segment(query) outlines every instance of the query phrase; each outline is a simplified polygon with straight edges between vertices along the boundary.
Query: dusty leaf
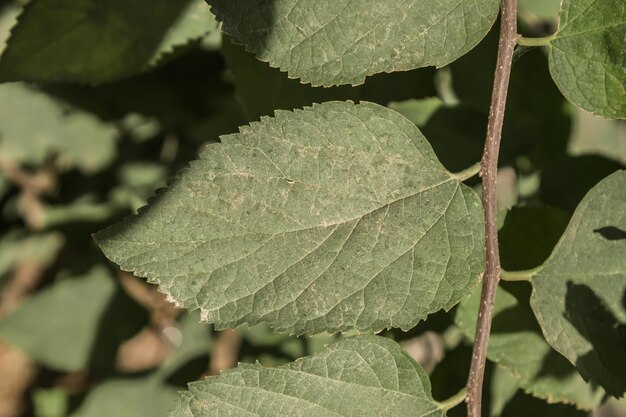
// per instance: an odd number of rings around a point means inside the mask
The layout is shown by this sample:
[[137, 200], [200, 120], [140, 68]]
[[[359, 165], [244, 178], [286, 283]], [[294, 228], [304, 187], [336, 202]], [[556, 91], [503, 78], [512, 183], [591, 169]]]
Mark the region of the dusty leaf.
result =
[[96, 239], [107, 256], [122, 267], [156, 283], [179, 304], [190, 309], [201, 309], [205, 319], [221, 328], [265, 322], [276, 329], [297, 333], [395, 327], [409, 329], [432, 312], [453, 307], [476, 283], [483, 269], [483, 239], [482, 210], [478, 196], [439, 163], [426, 140], [412, 123], [397, 113], [372, 103], [329, 102], [293, 112], [278, 111], [275, 116], [241, 128], [240, 133], [222, 137], [222, 143], [207, 146], [176, 183], [139, 214], [96, 234]]
[[565, 232], [550, 257], [533, 278], [532, 307], [548, 342], [576, 366], [584, 378], [599, 384], [610, 394], [620, 397], [626, 390], [626, 312], [626, 171], [617, 171], [596, 185], [579, 204]]
[[431, 396], [430, 385], [426, 372], [392, 340], [376, 336], [362, 336], [353, 338], [347, 338], [331, 345], [321, 352], [278, 367], [266, 368], [259, 365], [243, 365], [202, 381], [191, 383], [187, 392], [182, 392], [169, 417], [204, 417], [230, 415], [253, 415], [265, 417], [291, 416], [296, 415], [303, 417], [335, 417], [346, 416], [377, 417], [385, 415], [401, 417], [429, 417], [444, 416], [445, 412]]
[[[582, 409], [591, 410], [599, 405], [604, 395], [603, 391], [595, 386], [584, 381], [575, 368], [546, 342], [529, 305], [530, 287], [524, 283], [510, 283], [499, 286], [494, 305], [492, 327], [489, 342], [488, 358], [497, 363], [511, 373], [516, 380], [518, 386], [527, 393], [550, 402], [573, 404]], [[474, 338], [481, 290], [477, 288], [470, 297], [462, 302], [457, 310], [455, 320], [469, 339]]]
[[626, 3], [622, 0], [563, 0], [559, 20], [559, 28], [555, 36], [550, 42], [549, 60], [551, 73], [557, 85], [565, 97], [578, 106], [595, 114], [611, 118], [626, 118], [626, 49], [624, 45], [626, 41]]
[[290, 77], [315, 86], [328, 86], [346, 84], [358, 85], [364, 82], [366, 76], [383, 72], [404, 71], [427, 66], [444, 66], [469, 51], [486, 35], [495, 20], [499, 6], [498, 0], [442, 0], [435, 2], [427, 0], [386, 0], [374, 2], [367, 0], [338, 0], [331, 2], [312, 0], [207, 0], [218, 19], [223, 22], [223, 30], [260, 59], [289, 73]]

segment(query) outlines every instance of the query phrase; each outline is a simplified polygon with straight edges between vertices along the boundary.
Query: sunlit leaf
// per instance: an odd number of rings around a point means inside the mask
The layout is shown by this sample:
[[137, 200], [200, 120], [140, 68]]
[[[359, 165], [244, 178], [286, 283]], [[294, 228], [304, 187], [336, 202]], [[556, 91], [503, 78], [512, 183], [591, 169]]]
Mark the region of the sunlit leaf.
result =
[[597, 184], [579, 204], [564, 234], [550, 257], [533, 278], [532, 306], [548, 342], [575, 365], [583, 376], [599, 384], [610, 394], [620, 396], [626, 391], [626, 316], [626, 171], [618, 171]]
[[612, 118], [626, 118], [626, 49], [624, 45], [626, 38], [626, 3], [622, 0], [563, 0], [559, 21], [559, 28], [555, 36], [550, 42], [549, 60], [551, 73], [561, 92], [573, 103], [592, 113]]
[[403, 71], [428, 66], [443, 66], [453, 61], [474, 47], [488, 32], [496, 17], [499, 4], [498, 0], [442, 0], [435, 2], [424, 0], [385, 0], [372, 3], [368, 0], [339, 0], [331, 2], [321, 2], [317, 0], [207, 0], [218, 19], [223, 22], [223, 30], [260, 59], [289, 73], [291, 78], [300, 78], [303, 82], [318, 86], [323, 85], [362, 84], [366, 76], [384, 72]]
[[477, 195], [441, 166], [422, 134], [410, 121], [389, 109], [369, 103], [330, 102], [294, 112], [281, 112], [242, 128], [240, 133], [223, 137], [221, 144], [208, 145], [174, 185], [139, 215], [102, 231], [96, 237], [105, 254], [122, 267], [161, 285], [160, 289], [185, 308], [202, 310], [204, 318], [222, 328], [264, 322], [277, 329], [295, 333], [400, 327], [407, 330], [431, 313], [454, 306], [476, 283], [483, 269], [483, 232], [482, 209]]
[[265, 368], [259, 365], [240, 365], [235, 369], [224, 371], [220, 375], [190, 384], [188, 392], [183, 392], [169, 417], [202, 417], [232, 415], [249, 415], [276, 417], [297, 415], [303, 417], [337, 417], [344, 416], [379, 417], [385, 415], [401, 417], [433, 417], [446, 415], [441, 405], [434, 401], [430, 393], [430, 385], [426, 372], [392, 340], [376, 336], [362, 336], [340, 340], [319, 353], [279, 367]]

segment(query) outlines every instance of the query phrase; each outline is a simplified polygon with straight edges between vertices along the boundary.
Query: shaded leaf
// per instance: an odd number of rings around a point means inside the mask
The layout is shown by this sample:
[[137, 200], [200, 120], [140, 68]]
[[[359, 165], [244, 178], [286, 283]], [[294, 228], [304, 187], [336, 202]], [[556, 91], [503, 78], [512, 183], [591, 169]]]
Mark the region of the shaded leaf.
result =
[[600, 181], [607, 176], [625, 167], [618, 162], [596, 155], [583, 155], [574, 157], [567, 156], [553, 159], [541, 174], [541, 180], [539, 193], [543, 202], [570, 212], [574, 211], [585, 195]]
[[499, 243], [502, 268], [509, 271], [530, 269], [541, 265], [547, 259], [566, 227], [570, 217], [568, 213], [552, 207], [515, 207], [508, 211], [503, 225], [499, 232]]
[[60, 233], [54, 232], [40, 234], [28, 235], [23, 231], [17, 230], [12, 232], [4, 234], [0, 240], [0, 277], [10, 272], [17, 264], [21, 263], [36, 264], [46, 266], [53, 262], [64, 242], [64, 238]]
[[304, 417], [372, 416], [391, 415], [400, 417], [445, 416], [444, 412], [432, 398], [427, 374], [392, 340], [376, 336], [361, 336], [341, 340], [319, 353], [279, 367], [265, 368], [259, 365], [241, 365], [237, 368], [189, 385], [189, 391], [182, 393], [169, 417], [200, 417], [247, 414], [268, 417], [297, 415]]
[[[471, 107], [462, 104], [453, 106], [445, 106], [439, 99], [433, 98], [390, 103], [389, 107], [404, 115], [416, 124], [427, 138], [438, 158], [447, 169], [453, 172], [458, 172], [476, 163], [481, 158], [486, 134], [486, 119], [481, 112]], [[458, 151], [463, 148], [463, 152]]]
[[570, 153], [576, 156], [580, 155], [593, 154], [618, 161], [626, 166], [626, 122], [619, 120], [612, 120], [597, 116], [580, 109], [576, 109], [574, 116], [574, 123], [572, 135], [569, 144]]
[[200, 0], [141, 0], [131, 3], [121, 0], [39, 0], [26, 6], [9, 40], [8, 45], [0, 60], [0, 81], [13, 81], [99, 83], [114, 80], [139, 73], [161, 60], [163, 56], [217, 28], [217, 24], [208, 7]]
[[[548, 68], [548, 59], [539, 48], [526, 53], [515, 62], [510, 81], [500, 156], [500, 166], [514, 166], [521, 155], [529, 158], [535, 167], [549, 167], [553, 158], [565, 154], [571, 122], [564, 105], [566, 101], [553, 81]], [[488, 116], [497, 55], [498, 39], [498, 30], [494, 27], [483, 41], [473, 50], [450, 65], [454, 90], [462, 104], [475, 106], [484, 113], [484, 120]]]
[[493, 370], [489, 386], [490, 388], [490, 417], [499, 417], [506, 406], [517, 393], [519, 384], [518, 379], [507, 369], [501, 366], [496, 366]]
[[601, 385], [610, 395], [621, 396], [626, 390], [626, 314], [626, 240], [621, 233], [626, 231], [626, 171], [618, 171], [597, 184], [579, 204], [564, 234], [548, 260], [533, 278], [532, 306], [548, 342], [573, 363], [584, 377]]
[[559, 20], [559, 28], [555, 36], [550, 42], [549, 62], [551, 74], [562, 93], [573, 103], [592, 113], [612, 118], [626, 118], [626, 52], [624, 45], [626, 37], [626, 3], [622, 0], [563, 0]]
[[234, 45], [230, 40], [225, 40], [222, 47], [222, 52], [233, 75], [237, 86], [237, 94], [252, 121], [266, 115], [273, 115], [275, 110], [280, 109], [289, 110], [332, 100], [365, 100], [384, 105], [391, 101], [417, 97], [433, 96], [435, 93], [433, 80], [434, 72], [433, 68], [423, 68], [410, 71], [378, 74], [367, 79], [364, 85], [356, 87], [345, 86], [326, 88], [302, 84], [297, 80], [288, 78], [288, 75], [258, 60], [241, 46]]
[[495, 20], [498, 10], [498, 2], [494, 0], [443, 0], [436, 3], [425, 0], [389, 0], [373, 3], [367, 0], [340, 0], [328, 3], [315, 0], [207, 0], [218, 19], [223, 22], [223, 31], [232, 36], [238, 44], [243, 44], [261, 60], [288, 73], [291, 78], [298, 78], [315, 86], [328, 86], [346, 84], [358, 85], [364, 82], [366, 76], [384, 72], [403, 71], [426, 66], [444, 66], [472, 49], [486, 34]]
[[[503, 283], [497, 290], [494, 306], [492, 326], [489, 342], [488, 358], [510, 371], [517, 381], [518, 386], [528, 393], [551, 402], [574, 404], [578, 407], [589, 410], [599, 405], [605, 392], [585, 382], [572, 365], [564, 358], [551, 348], [542, 336], [541, 331], [529, 305], [530, 289], [526, 283]], [[455, 320], [467, 337], [473, 339], [476, 327], [476, 321], [480, 300], [480, 288], [472, 292], [471, 297], [463, 301], [458, 308]]]
[[221, 328], [264, 322], [279, 330], [297, 333], [393, 327], [410, 328], [431, 313], [454, 306], [479, 278], [483, 265], [482, 209], [477, 195], [441, 166], [422, 134], [410, 121], [389, 109], [369, 103], [330, 102], [293, 112], [278, 111], [275, 116], [241, 128], [241, 133], [222, 137], [222, 144], [208, 145], [174, 185], [139, 215], [100, 232], [96, 237], [105, 254], [122, 267], [161, 285], [160, 289], [185, 308], [201, 309], [205, 319]]
[[519, 0], [519, 12], [521, 17], [531, 21], [540, 20], [538, 21], [551, 22], [557, 20], [560, 6], [560, 0]]
[[155, 417], [164, 415], [170, 408], [172, 404], [176, 399], [177, 393], [176, 387], [162, 383], [158, 378], [149, 377], [112, 379], [98, 385], [90, 390], [78, 409], [69, 416], [72, 417], [101, 417], [105, 416], [128, 417]]
[[109, 366], [113, 361], [120, 343], [134, 335], [147, 321], [146, 313], [123, 293], [104, 266], [96, 265], [85, 275], [65, 279], [38, 293], [23, 304], [12, 314], [5, 318], [0, 325], [0, 334], [5, 341], [18, 347], [35, 360], [53, 369], [75, 371], [91, 366], [98, 368]]
[[510, 403], [509, 402], [500, 417], [526, 417], [530, 416], [541, 417], [585, 417], [589, 414], [585, 411], [576, 410], [573, 406], [562, 404], [550, 404], [540, 399], [534, 398], [519, 391]]
[[262, 116], [273, 115], [275, 110], [289, 110], [327, 101], [334, 100], [357, 100], [359, 96], [359, 90], [348, 86], [325, 88], [302, 84], [297, 80], [289, 79], [286, 74], [258, 60], [251, 54], [245, 51], [243, 47], [233, 44], [230, 38], [225, 37], [222, 47], [222, 52], [235, 79], [237, 94], [248, 115], [250, 120], [257, 120]]
[[199, 314], [193, 313], [186, 313], [178, 322], [177, 328], [171, 327], [165, 328], [163, 332], [171, 342], [175, 349], [155, 374], [168, 378], [173, 373], [193, 360], [206, 354], [211, 351], [213, 344], [213, 337], [209, 327], [205, 324], [199, 323]]
[[[20, 83], [0, 84], [0, 155], [17, 163], [38, 164], [50, 156], [57, 155], [57, 166], [64, 168], [78, 167], [88, 173], [100, 170], [110, 163], [115, 155], [117, 130], [89, 113], [72, 108], [40, 91]], [[32, 121], [36, 116], [36, 122]]]

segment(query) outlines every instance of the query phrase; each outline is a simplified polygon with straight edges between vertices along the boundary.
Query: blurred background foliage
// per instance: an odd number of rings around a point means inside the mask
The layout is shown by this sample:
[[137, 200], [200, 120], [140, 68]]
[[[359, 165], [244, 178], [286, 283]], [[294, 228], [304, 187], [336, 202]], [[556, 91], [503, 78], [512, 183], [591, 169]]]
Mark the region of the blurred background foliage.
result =
[[[112, 65], [106, 52], [83, 62], [101, 82], [96, 85], [58, 82], [0, 84], [0, 417], [34, 416], [39, 417], [157, 417], [165, 414], [177, 391], [187, 383], [240, 362], [258, 361], [271, 367], [317, 351], [338, 336], [292, 337], [273, 333], [261, 326], [217, 333], [199, 321], [197, 314], [180, 311], [142, 280], [120, 270], [104, 260], [90, 234], [135, 211], [197, 156], [199, 147], [279, 109], [291, 109], [329, 100], [366, 100], [383, 104], [405, 115], [423, 131], [446, 168], [455, 172], [477, 163], [482, 153], [498, 36], [493, 30], [477, 48], [448, 67], [377, 75], [359, 87], [311, 88], [264, 64], [222, 35], [203, 1], [181, 0], [171, 4], [182, 7], [176, 20], [155, 21], [149, 28], [157, 42], [136, 43], [132, 63], [124, 67]], [[626, 123], [598, 118], [568, 104], [551, 81], [544, 51], [537, 48], [520, 50], [514, 65], [502, 146], [499, 183], [502, 265], [511, 270], [532, 268], [541, 264], [558, 239], [578, 202], [593, 185], [610, 173], [626, 166]], [[471, 352], [469, 334], [456, 311], [437, 313], [408, 333], [395, 330], [383, 333], [397, 340], [431, 373], [434, 397], [441, 400], [457, 392], [466, 382]], [[590, 413], [562, 404], [549, 404], [532, 396], [542, 396], [533, 375], [515, 375], [493, 361], [488, 368], [487, 416], [584, 416]], [[520, 30], [526, 36], [543, 36], [554, 32], [559, 0], [520, 0]], [[0, 0], [0, 52], [26, 2]], [[85, 33], [83, 39], [73, 39], [72, 54], [79, 56], [101, 46]], [[594, 416], [626, 416], [624, 402], [608, 401]], [[528, 291], [514, 292], [521, 320], [528, 320]], [[53, 61], [45, 72], [54, 78], [57, 65]], [[68, 45], [49, 45], [51, 53]], [[464, 409], [456, 408], [449, 415], [463, 415]], [[457, 309], [471, 309], [469, 301]], [[536, 333], [536, 323], [527, 324]]]

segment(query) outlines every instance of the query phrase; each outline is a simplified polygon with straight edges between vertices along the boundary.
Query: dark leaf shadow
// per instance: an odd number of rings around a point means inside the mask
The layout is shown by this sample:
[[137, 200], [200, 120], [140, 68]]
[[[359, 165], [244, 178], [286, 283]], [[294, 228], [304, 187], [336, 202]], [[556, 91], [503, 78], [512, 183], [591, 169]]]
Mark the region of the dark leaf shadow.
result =
[[[574, 283], [570, 280], [567, 284], [567, 292], [565, 300], [565, 317], [588, 342], [592, 345], [593, 349], [577, 358], [576, 365], [584, 379], [591, 379], [600, 384], [610, 395], [621, 396], [626, 390], [626, 324], [619, 321], [606, 305], [604, 301], [587, 285]], [[626, 291], [621, 303], [626, 307]]]
[[594, 233], [598, 233], [599, 234], [606, 239], [611, 241], [616, 240], [626, 240], [626, 231], [620, 229], [620, 228], [613, 226], [606, 226], [596, 229], [594, 229]]

